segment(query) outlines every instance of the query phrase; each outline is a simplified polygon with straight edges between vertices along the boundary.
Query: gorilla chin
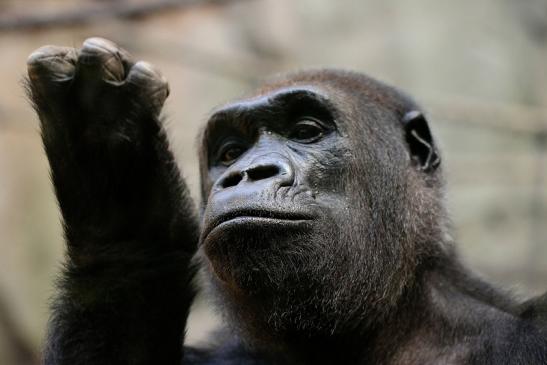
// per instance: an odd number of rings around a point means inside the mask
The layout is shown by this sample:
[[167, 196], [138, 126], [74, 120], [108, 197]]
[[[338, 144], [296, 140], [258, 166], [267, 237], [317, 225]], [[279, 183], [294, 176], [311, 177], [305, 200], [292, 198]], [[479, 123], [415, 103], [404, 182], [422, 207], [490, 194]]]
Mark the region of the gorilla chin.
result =
[[276, 279], [271, 278], [273, 268], [279, 268], [279, 265], [285, 265], [290, 261], [301, 260], [301, 254], [305, 251], [306, 241], [313, 241], [312, 236], [317, 230], [319, 223], [316, 216], [311, 214], [293, 213], [276, 214], [276, 212], [262, 210], [254, 212], [250, 211], [241, 211], [223, 215], [209, 224], [204, 232], [201, 245], [215, 275], [222, 281], [246, 291], [255, 291], [268, 282], [278, 287], [280, 276], [275, 274]]
[[[334, 237], [339, 232], [325, 232], [323, 219], [301, 219], [295, 220], [249, 217], [238, 217], [218, 225], [203, 239], [201, 259], [206, 263], [202, 268], [209, 293], [223, 310], [222, 314], [230, 321], [232, 330], [251, 346], [258, 348], [275, 343], [286, 336], [304, 333], [308, 335], [328, 335], [348, 326], [340, 323], [340, 318], [350, 321], [356, 311], [353, 300], [348, 304], [347, 286], [343, 285], [334, 288], [325, 286], [325, 282], [333, 282], [338, 275], [335, 268], [339, 266], [331, 257], [335, 250]], [[339, 252], [342, 257], [347, 257], [346, 253]], [[346, 316], [340, 316], [340, 312], [344, 312]], [[322, 245], [318, 247], [319, 240]]]

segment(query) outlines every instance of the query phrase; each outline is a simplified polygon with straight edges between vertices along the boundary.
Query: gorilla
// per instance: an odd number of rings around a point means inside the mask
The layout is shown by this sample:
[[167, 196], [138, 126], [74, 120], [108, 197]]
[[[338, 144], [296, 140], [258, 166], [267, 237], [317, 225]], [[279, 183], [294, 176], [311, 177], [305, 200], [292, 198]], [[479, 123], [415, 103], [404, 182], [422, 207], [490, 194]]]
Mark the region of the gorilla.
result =
[[[160, 114], [170, 90], [164, 77], [149, 63], [133, 61], [130, 55], [109, 40], [90, 38], [79, 49], [50, 46], [41, 47], [29, 56], [27, 88], [41, 124], [41, 132], [63, 221], [67, 246], [65, 263], [58, 284], [44, 351], [45, 365], [236, 364], [371, 364], [400, 365], [437, 364], [547, 364], [547, 295], [522, 302], [482, 281], [467, 270], [458, 259], [443, 201], [444, 184], [439, 152], [422, 109], [406, 94], [359, 73], [337, 70], [302, 71], [274, 78], [247, 97], [214, 109], [200, 137], [201, 206], [196, 210], [171, 151]], [[195, 292], [193, 281], [197, 274], [206, 279], [208, 291], [224, 320], [224, 326], [205, 347], [183, 346], [187, 317]]]

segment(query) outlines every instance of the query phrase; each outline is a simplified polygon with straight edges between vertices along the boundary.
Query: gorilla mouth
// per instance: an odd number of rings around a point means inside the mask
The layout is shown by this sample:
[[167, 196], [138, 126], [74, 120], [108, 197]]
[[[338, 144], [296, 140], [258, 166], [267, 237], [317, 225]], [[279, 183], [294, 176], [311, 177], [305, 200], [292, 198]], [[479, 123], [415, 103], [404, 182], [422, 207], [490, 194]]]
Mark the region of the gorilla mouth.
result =
[[310, 213], [303, 212], [285, 211], [262, 210], [254, 209], [248, 209], [246, 210], [237, 210], [228, 212], [220, 215], [207, 224], [203, 232], [202, 237], [204, 239], [215, 229], [229, 225], [235, 224], [274, 225], [282, 227], [288, 224], [295, 224], [302, 223], [313, 220], [317, 217]]

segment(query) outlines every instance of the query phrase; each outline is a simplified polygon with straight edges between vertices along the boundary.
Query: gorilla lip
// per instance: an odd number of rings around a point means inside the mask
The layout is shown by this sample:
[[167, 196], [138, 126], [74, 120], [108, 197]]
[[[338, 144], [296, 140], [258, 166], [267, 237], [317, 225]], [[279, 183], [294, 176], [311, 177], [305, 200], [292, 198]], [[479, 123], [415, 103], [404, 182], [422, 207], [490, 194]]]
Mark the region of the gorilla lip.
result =
[[203, 233], [203, 240], [214, 230], [226, 224], [232, 223], [269, 224], [267, 223], [273, 224], [283, 222], [301, 223], [307, 221], [313, 220], [315, 216], [309, 213], [285, 211], [259, 210], [240, 210], [236, 211], [231, 211], [220, 215], [211, 221], [207, 226]]

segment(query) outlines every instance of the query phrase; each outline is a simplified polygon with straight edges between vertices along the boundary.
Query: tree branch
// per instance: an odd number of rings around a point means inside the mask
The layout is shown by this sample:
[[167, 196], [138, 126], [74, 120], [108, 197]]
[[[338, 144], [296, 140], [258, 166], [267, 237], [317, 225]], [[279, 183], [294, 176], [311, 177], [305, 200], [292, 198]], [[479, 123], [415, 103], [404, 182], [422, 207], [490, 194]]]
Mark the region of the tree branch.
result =
[[144, 17], [174, 9], [180, 9], [193, 6], [208, 5], [221, 5], [234, 0], [158, 0], [139, 3], [125, 1], [110, 3], [107, 5], [89, 5], [73, 10], [51, 14], [36, 13], [30, 14], [19, 14], [8, 13], [0, 16], [0, 31], [35, 30], [44, 28], [72, 26], [86, 24], [102, 20], [116, 18], [134, 19]]

